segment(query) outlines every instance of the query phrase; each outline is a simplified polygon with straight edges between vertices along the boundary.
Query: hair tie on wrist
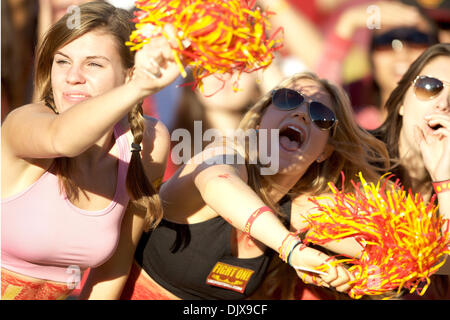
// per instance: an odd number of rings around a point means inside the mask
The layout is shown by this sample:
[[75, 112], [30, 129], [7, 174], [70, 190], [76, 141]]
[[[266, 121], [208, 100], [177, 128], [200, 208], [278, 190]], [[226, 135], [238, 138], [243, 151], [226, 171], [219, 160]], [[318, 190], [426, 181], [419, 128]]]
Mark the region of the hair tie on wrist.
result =
[[447, 180], [434, 182], [432, 182], [432, 183], [434, 190], [436, 193], [436, 194], [448, 191], [450, 191], [450, 179]]
[[133, 142], [131, 145], [131, 152], [134, 153], [132, 152], [137, 152], [139, 153], [142, 149], [140, 145], [141, 144], [137, 144]]
[[292, 253], [293, 249], [302, 244], [302, 242], [293, 232], [289, 233], [288, 234], [283, 241], [280, 247], [278, 248], [279, 256], [285, 263], [289, 263], [291, 253]]
[[301, 251], [305, 248], [307, 247], [302, 241], [298, 241], [300, 242], [295, 243], [291, 250], [290, 251], [287, 257], [286, 261], [289, 265], [293, 267], [293, 266], [290, 261], [291, 257], [292, 254], [297, 247], [300, 246], [299, 250]]

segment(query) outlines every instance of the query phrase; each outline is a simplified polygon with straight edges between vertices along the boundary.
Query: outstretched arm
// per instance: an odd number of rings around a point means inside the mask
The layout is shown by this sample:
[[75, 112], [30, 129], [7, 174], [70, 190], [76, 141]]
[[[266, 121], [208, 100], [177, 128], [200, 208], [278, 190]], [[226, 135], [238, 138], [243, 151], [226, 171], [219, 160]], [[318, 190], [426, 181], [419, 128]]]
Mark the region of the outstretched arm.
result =
[[[2, 126], [2, 144], [5, 144], [13, 156], [20, 158], [41, 158], [74, 157], [82, 153], [89, 148], [105, 134], [139, 102], [146, 96], [156, 92], [176, 79], [179, 73], [179, 69], [173, 58], [172, 52], [169, 44], [164, 38], [153, 39], [153, 41], [136, 54], [135, 68], [130, 81], [104, 94], [91, 98], [73, 106], [57, 115], [41, 103], [25, 106], [17, 109], [10, 113]], [[153, 76], [158, 70], [160, 77]]]
[[275, 1], [271, 0], [260, 0], [259, 3], [264, 9], [277, 13], [271, 17], [270, 20], [273, 25], [272, 29], [273, 31], [280, 27], [284, 28], [284, 42], [287, 48], [293, 55], [297, 57], [311, 69], [317, 64], [317, 59], [320, 55], [323, 45], [323, 36], [314, 24], [305, 17], [301, 12], [297, 10], [285, 0], [279, 0]]
[[[284, 253], [284, 259], [288, 261], [294, 266], [313, 269], [327, 263], [328, 256], [315, 249], [298, 246], [294, 249], [286, 243], [295, 239], [284, 226], [275, 214], [270, 211], [265, 211], [254, 219], [250, 219], [253, 214], [266, 205], [254, 191], [246, 184], [246, 171], [244, 166], [234, 166], [223, 164], [219, 165], [201, 165], [195, 177], [195, 184], [206, 204], [219, 214], [237, 229], [245, 232], [250, 229], [250, 236], [277, 252], [282, 248], [287, 249]], [[347, 283], [352, 277], [345, 268], [339, 266], [329, 268], [324, 275], [320, 275], [322, 285], [335, 287], [340, 291], [345, 291], [349, 289]], [[298, 272], [300, 277], [307, 276], [302, 272]], [[287, 260], [290, 248], [292, 252]]]

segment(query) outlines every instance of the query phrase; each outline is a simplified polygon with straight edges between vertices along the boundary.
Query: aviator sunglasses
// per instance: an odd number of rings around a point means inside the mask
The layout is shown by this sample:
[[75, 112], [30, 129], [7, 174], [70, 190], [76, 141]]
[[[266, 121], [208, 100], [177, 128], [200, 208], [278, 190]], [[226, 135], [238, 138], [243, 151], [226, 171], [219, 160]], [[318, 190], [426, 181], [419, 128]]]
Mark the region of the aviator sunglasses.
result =
[[[315, 125], [315, 126], [321, 130], [328, 130], [334, 127], [338, 121], [334, 113], [330, 108], [319, 102], [315, 101], [308, 102], [308, 108], [309, 116], [311, 120]], [[274, 106], [281, 110], [287, 111], [295, 109], [299, 106], [305, 101], [305, 97], [299, 92], [291, 89], [285, 88], [274, 90], [272, 92], [272, 102]]]
[[450, 85], [450, 82], [444, 81], [433, 77], [423, 76], [417, 76], [413, 82], [414, 89], [414, 93], [417, 98], [424, 101], [433, 99], [437, 97], [442, 91], [446, 85]]

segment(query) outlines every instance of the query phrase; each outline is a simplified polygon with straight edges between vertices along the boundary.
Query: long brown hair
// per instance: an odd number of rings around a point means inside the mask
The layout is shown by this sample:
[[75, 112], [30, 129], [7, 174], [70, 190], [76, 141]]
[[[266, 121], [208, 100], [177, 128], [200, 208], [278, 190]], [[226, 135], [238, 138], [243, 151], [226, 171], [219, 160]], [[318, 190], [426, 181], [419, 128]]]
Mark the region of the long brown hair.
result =
[[[371, 164], [375, 162], [388, 165], [388, 153], [383, 143], [379, 141], [355, 123], [349, 99], [346, 93], [340, 88], [323, 79], [319, 79], [314, 73], [299, 73], [281, 82], [275, 89], [289, 87], [296, 82], [302, 79], [308, 79], [317, 82], [326, 92], [330, 96], [338, 122], [335, 132], [329, 139], [329, 143], [334, 147], [334, 151], [326, 161], [312, 164], [290, 192], [294, 195], [305, 193], [312, 195], [317, 195], [328, 190], [328, 182], [332, 182], [341, 187], [341, 171], [345, 175], [344, 187], [348, 190], [352, 188], [350, 180], [355, 179], [358, 172], [362, 172], [367, 181], [375, 181], [380, 177], [379, 173], [386, 168], [380, 169]], [[277, 206], [273, 202], [268, 195], [268, 188], [271, 184], [269, 176], [263, 176], [259, 174], [261, 168], [259, 164], [247, 164], [249, 179], [249, 185], [261, 196], [263, 200], [275, 210]], [[255, 129], [260, 122], [265, 110], [271, 103], [272, 92], [268, 92], [247, 112], [240, 124], [239, 128], [244, 130]]]
[[[352, 190], [351, 179], [356, 179], [356, 175], [361, 172], [367, 181], [376, 182], [389, 165], [388, 153], [385, 145], [355, 123], [350, 101], [346, 93], [342, 89], [311, 73], [298, 73], [283, 81], [275, 88], [291, 88], [293, 84], [302, 79], [312, 80], [319, 84], [330, 97], [333, 104], [333, 109], [338, 120], [334, 133], [329, 138], [329, 143], [335, 148], [330, 157], [321, 163], [313, 163], [289, 193], [294, 197], [306, 193], [310, 195], [318, 195], [328, 190], [328, 182], [333, 182], [338, 188], [342, 186], [347, 190]], [[258, 290], [250, 299], [295, 299], [295, 294], [298, 281], [298, 277], [293, 268], [276, 257], [273, 258], [267, 271], [265, 279]], [[263, 176], [259, 174], [260, 166], [256, 164], [247, 164], [249, 179], [249, 184], [272, 209], [284, 218], [285, 216], [271, 199], [268, 192], [271, 185], [270, 176]], [[245, 116], [241, 122], [240, 128], [244, 130], [255, 128], [260, 122], [265, 110], [272, 102], [272, 93], [268, 92]], [[317, 287], [308, 289], [314, 292], [319, 296], [329, 299], [346, 299], [345, 295], [338, 294], [330, 290], [326, 291]], [[345, 182], [341, 178], [341, 172], [345, 173]], [[377, 168], [373, 163], [382, 164]]]
[[[399, 152], [399, 139], [403, 124], [403, 117], [398, 113], [403, 103], [405, 95], [415, 79], [429, 62], [440, 56], [450, 57], [450, 43], [442, 43], [433, 45], [423, 52], [411, 65], [389, 97], [386, 103], [385, 107], [388, 113], [386, 120], [378, 129], [373, 132], [375, 136], [385, 142], [391, 157], [392, 165], [391, 171], [395, 173], [400, 179], [405, 189], [410, 189], [414, 192], [410, 176], [407, 169], [403, 167], [401, 158]], [[448, 296], [449, 284], [449, 277], [445, 275], [433, 275], [432, 282], [432, 287], [427, 290], [435, 295], [439, 299], [444, 299]], [[431, 178], [428, 173], [425, 181], [421, 181], [420, 185], [428, 185], [432, 192]]]
[[[125, 44], [134, 27], [132, 14], [125, 10], [117, 8], [103, 1], [87, 2], [80, 6], [80, 25], [74, 28], [69, 28], [68, 21], [71, 17], [68, 13], [58, 21], [46, 34], [38, 50], [35, 80], [39, 95], [46, 105], [58, 114], [57, 108], [54, 101], [51, 83], [51, 71], [54, 54], [60, 48], [87, 33], [96, 30], [101, 30], [113, 36], [116, 40], [116, 46], [121, 57], [124, 69], [131, 69], [134, 64], [134, 55]], [[147, 211], [146, 220], [147, 227], [154, 227], [162, 219], [162, 210], [159, 197], [154, 187], [145, 174], [139, 153], [133, 151], [127, 174], [126, 186], [131, 199], [142, 208]], [[74, 164], [72, 159], [64, 157], [55, 159], [55, 165], [60, 184], [70, 200], [78, 199], [80, 189], [74, 182], [72, 178]], [[134, 138], [134, 143], [140, 145], [143, 139], [145, 124], [141, 102], [132, 109], [128, 116], [131, 131]]]
[[[403, 124], [403, 117], [398, 113], [403, 103], [405, 95], [415, 79], [426, 65], [433, 59], [440, 56], [450, 56], [450, 43], [443, 43], [431, 46], [420, 55], [411, 65], [389, 97], [386, 103], [385, 107], [388, 113], [385, 121], [378, 129], [373, 131], [374, 135], [386, 143], [387, 148], [392, 161], [392, 170], [398, 174], [405, 188], [410, 188], [412, 187], [409, 175], [405, 169], [401, 165], [401, 161], [399, 153], [399, 139]], [[431, 183], [431, 178], [429, 177], [425, 182]]]

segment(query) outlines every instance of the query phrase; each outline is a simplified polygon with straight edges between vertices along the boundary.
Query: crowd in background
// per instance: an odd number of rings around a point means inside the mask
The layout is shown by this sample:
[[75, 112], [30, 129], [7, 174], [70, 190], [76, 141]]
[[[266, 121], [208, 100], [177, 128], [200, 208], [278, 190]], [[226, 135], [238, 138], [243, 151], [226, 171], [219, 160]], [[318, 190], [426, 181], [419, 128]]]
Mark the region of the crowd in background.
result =
[[[282, 78], [302, 71], [312, 71], [322, 77], [344, 86], [351, 98], [358, 124], [367, 129], [374, 129], [382, 123], [386, 114], [383, 106], [389, 94], [408, 67], [426, 47], [438, 42], [450, 42], [450, 1], [414, 1], [323, 0], [307, 1], [292, 0], [280, 1], [261, 0], [256, 4], [277, 14], [271, 18], [272, 32], [279, 27], [284, 27], [284, 48], [276, 57], [273, 68], [263, 74], [248, 76], [263, 78], [259, 83], [268, 83], [266, 88], [256, 88], [252, 81], [242, 80], [241, 92], [235, 93], [231, 87], [208, 99], [203, 94], [187, 92], [177, 86], [188, 80], [180, 78], [177, 82], [145, 101], [144, 108], [145, 112], [162, 120], [172, 130], [180, 126], [189, 126], [190, 119], [201, 120], [213, 127], [235, 127], [240, 114], [268, 88], [279, 82]], [[64, 14], [70, 6], [88, 2], [81, 0], [41, 0], [37, 1], [9, 0], [2, 2], [2, 121], [10, 110], [33, 101], [33, 71], [36, 45], [48, 28]], [[134, 1], [108, 1], [128, 10], [134, 10]], [[196, 106], [186, 102], [185, 95], [192, 96]], [[206, 88], [213, 88], [218, 84], [211, 78]], [[376, 9], [369, 10], [371, 5], [377, 5]]]
[[[210, 97], [204, 97], [222, 84], [213, 75], [205, 80], [204, 93], [181, 84], [192, 81], [189, 75], [186, 79], [180, 77], [173, 83], [156, 94], [145, 98], [143, 105], [144, 113], [162, 121], [171, 132], [180, 127], [194, 132], [194, 121], [202, 121], [202, 131], [215, 127], [225, 133], [227, 129], [237, 129], [240, 121], [252, 105], [282, 80], [299, 72], [310, 71], [343, 87], [351, 99], [354, 119], [363, 129], [376, 130], [387, 118], [390, 112], [385, 108], [388, 98], [412, 63], [429, 47], [435, 44], [450, 42], [450, 0], [439, 1], [411, 0], [398, 1], [390, 0], [379, 1], [359, 0], [316, 0], [312, 1], [294, 0], [259, 0], [257, 5], [276, 13], [271, 19], [272, 32], [279, 27], [284, 28], [284, 45], [267, 71], [243, 75], [240, 79], [238, 92], [232, 89], [233, 75], [223, 89]], [[2, 122], [11, 110], [37, 100], [33, 82], [35, 64], [36, 48], [51, 25], [61, 18], [71, 5], [77, 5], [89, 1], [77, 0], [41, 0], [37, 1], [15, 0], [1, 1], [2, 9], [2, 93], [1, 116]], [[178, 168], [169, 157], [163, 180], [168, 180]], [[106, 1], [129, 10], [134, 11], [133, 1]]]

